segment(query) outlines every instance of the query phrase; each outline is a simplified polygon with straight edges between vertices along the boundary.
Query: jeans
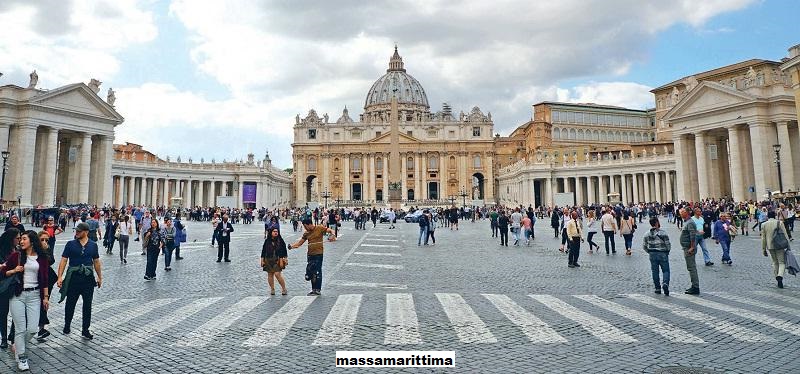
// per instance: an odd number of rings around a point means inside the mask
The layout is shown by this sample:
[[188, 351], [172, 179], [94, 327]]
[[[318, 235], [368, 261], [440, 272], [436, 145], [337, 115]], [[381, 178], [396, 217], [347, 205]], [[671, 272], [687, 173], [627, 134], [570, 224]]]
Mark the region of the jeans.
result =
[[580, 246], [581, 242], [580, 238], [571, 238], [568, 242], [568, 246], [569, 250], [568, 255], [568, 264], [574, 265], [577, 264], [580, 252]]
[[508, 228], [506, 227], [504, 228], [499, 228], [499, 233], [501, 240], [501, 245], [503, 245], [507, 246], [508, 244]]
[[660, 290], [662, 287], [662, 283], [660, 282], [659, 271], [659, 267], [663, 275], [663, 285], [668, 287], [670, 280], [670, 269], [669, 265], [668, 252], [650, 252], [649, 255], [650, 262], [653, 282], [655, 289]]
[[426, 226], [422, 226], [424, 227], [420, 227], [419, 232], [418, 246], [423, 244], [423, 238], [424, 240], [424, 244], [427, 245], [428, 243], [427, 232], [428, 234], [428, 227]]
[[699, 280], [695, 257], [697, 253], [695, 246], [695, 251], [691, 256], [688, 253], [689, 248], [683, 248], [687, 271], [689, 272], [691, 283], [691, 287], [694, 288], [699, 289]]
[[158, 260], [160, 253], [160, 249], [157, 247], [152, 248], [148, 246], [146, 253], [147, 257], [146, 264], [146, 269], [145, 276], [150, 277], [156, 277], [156, 271]]
[[588, 243], [590, 248], [588, 249], [592, 250], [593, 247], [597, 247], [599, 250], [599, 245], [597, 245], [593, 240], [593, 236], [597, 233], [595, 232], [589, 232], [587, 238], [587, 243]]
[[93, 276], [86, 276], [75, 273], [71, 277], [66, 300], [65, 311], [65, 320], [64, 325], [67, 330], [70, 326], [73, 318], [78, 297], [82, 297], [82, 331], [88, 331], [91, 323], [91, 312], [94, 288], [96, 284]]
[[616, 254], [615, 245], [614, 231], [609, 231], [603, 230], [604, 237], [605, 241], [605, 250], [608, 255], [609, 251], [609, 240], [611, 244], [611, 251]]
[[34, 290], [30, 291], [24, 291], [18, 296], [13, 296], [10, 300], [10, 307], [13, 321], [16, 327], [16, 332], [14, 338], [14, 344], [16, 352], [20, 357], [26, 357], [26, 343], [30, 340], [31, 336], [38, 331], [39, 314], [42, 301], [41, 302], [40, 290]]
[[322, 284], [322, 275], [323, 255], [307, 255], [307, 262], [310, 266], [312, 270], [310, 274], [308, 272], [309, 268], [307, 265], [307, 276], [310, 278], [312, 286], [312, 290], [320, 291]]
[[708, 251], [705, 244], [704, 238], [701, 236], [697, 236], [696, 239], [696, 247], [700, 247], [702, 251], [704, 262], [707, 263], [711, 262], [711, 259]]
[[492, 233], [492, 237], [496, 237], [498, 234], [498, 226], [496, 221], [492, 221], [490, 222], [490, 226]]
[[730, 255], [730, 241], [723, 240], [719, 240], [720, 245], [722, 249], [722, 262], [731, 260]]
[[8, 334], [8, 316], [10, 309], [10, 299], [6, 298], [0, 298], [0, 324], [2, 324], [0, 327], [0, 338], [4, 340], [8, 339], [9, 335]]
[[520, 237], [520, 227], [512, 227], [511, 229], [512, 235], [515, 241], [515, 243], [519, 241]]
[[[212, 233], [212, 241], [211, 245], [213, 246], [215, 244], [217, 236], [216, 233], [216, 231], [215, 231], [213, 232]], [[295, 222], [295, 231], [297, 230], [297, 226]]]
[[127, 257], [129, 243], [130, 237], [127, 235], [120, 235], [119, 242], [119, 252], [120, 260], [122, 261], [126, 259]]
[[436, 242], [434, 234], [435, 234], [435, 229], [433, 229], [428, 231], [426, 240], [426, 242], [429, 237], [431, 239], [433, 244]]
[[632, 249], [632, 246], [633, 234], [623, 234], [625, 245], [626, 250]]
[[171, 266], [172, 256], [173, 252], [175, 248], [174, 243], [172, 245], [166, 244], [163, 249], [164, 254], [165, 258], [165, 267], [169, 268]]

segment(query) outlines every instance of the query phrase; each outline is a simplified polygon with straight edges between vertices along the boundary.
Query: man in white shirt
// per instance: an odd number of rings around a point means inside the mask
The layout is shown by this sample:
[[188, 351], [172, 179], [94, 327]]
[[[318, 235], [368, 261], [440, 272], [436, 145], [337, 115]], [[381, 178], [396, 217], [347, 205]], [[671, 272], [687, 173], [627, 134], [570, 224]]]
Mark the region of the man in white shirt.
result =
[[520, 230], [522, 218], [522, 214], [520, 213], [519, 208], [515, 208], [513, 213], [511, 215], [510, 220], [512, 233], [515, 240], [514, 246], [518, 246], [519, 241], [520, 237]]
[[616, 254], [614, 235], [617, 229], [616, 222], [611, 208], [607, 206], [605, 214], [601, 218], [601, 228], [604, 236], [605, 242], [605, 246], [606, 254], [609, 255], [609, 240], [611, 244], [611, 253]]

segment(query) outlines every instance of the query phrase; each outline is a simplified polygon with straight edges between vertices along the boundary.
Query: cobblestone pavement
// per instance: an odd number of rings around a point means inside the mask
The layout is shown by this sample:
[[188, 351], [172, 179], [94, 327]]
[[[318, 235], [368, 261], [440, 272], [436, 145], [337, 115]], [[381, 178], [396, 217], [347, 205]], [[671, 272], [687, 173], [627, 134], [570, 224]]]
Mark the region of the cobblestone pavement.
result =
[[[690, 285], [674, 225], [664, 224], [673, 239], [671, 297], [652, 294], [648, 256], [639, 249], [627, 257], [617, 236], [618, 255], [588, 254], [584, 244], [579, 269], [570, 269], [546, 220], [539, 220], [532, 246], [499, 247], [499, 240], [490, 237], [488, 221], [461, 223], [461, 230], [436, 229], [436, 246], [417, 246], [417, 224], [398, 224], [398, 230], [389, 230], [385, 224], [358, 232], [346, 221], [339, 241], [325, 244], [323, 296], [316, 298], [304, 296], [310, 287], [303, 279], [306, 249], [290, 251], [290, 263], [284, 274], [288, 280], [289, 296], [269, 296], [265, 273], [257, 266], [264, 229], [260, 224], [234, 226], [231, 263], [216, 263], [216, 249], [210, 247], [210, 224], [188, 223], [189, 241], [182, 246], [184, 260], [173, 263], [173, 272], [165, 273], [160, 259], [157, 282], [144, 282], [144, 256], [132, 249], [127, 266], [120, 264], [117, 255], [103, 255], [105, 284], [95, 295], [91, 342], [82, 341], [78, 333], [62, 336], [63, 304], [52, 303], [50, 331], [54, 334], [44, 343], [33, 343], [29, 352], [32, 373], [245, 373], [275, 370], [290, 372], [334, 372], [336, 350], [455, 350], [457, 372], [518, 372], [527, 373], [596, 372], [654, 372], [672, 365], [735, 373], [790, 373], [800, 347], [800, 281], [793, 277], [786, 278], [787, 289], [776, 289], [769, 259], [762, 257], [758, 236], [737, 237], [732, 246], [733, 266], [720, 265], [721, 249], [711, 241], [707, 244], [717, 265], [705, 267], [699, 254], [702, 296], [690, 298], [681, 292]], [[15, 366], [10, 354], [0, 354], [0, 372], [14, 372]], [[640, 248], [646, 222], [636, 234], [633, 247]], [[294, 241], [299, 234], [283, 228], [288, 241]], [[58, 238], [59, 252], [68, 237]], [[397, 372], [401, 369], [375, 369], [381, 372]], [[80, 312], [72, 326], [79, 326]]]

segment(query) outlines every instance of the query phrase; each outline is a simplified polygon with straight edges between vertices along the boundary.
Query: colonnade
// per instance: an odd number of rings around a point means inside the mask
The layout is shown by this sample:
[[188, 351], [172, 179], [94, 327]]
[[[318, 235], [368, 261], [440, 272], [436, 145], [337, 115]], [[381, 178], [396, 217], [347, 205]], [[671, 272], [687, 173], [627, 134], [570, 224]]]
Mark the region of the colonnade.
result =
[[100, 205], [111, 200], [111, 159], [113, 159], [113, 135], [96, 135], [27, 123], [17, 124], [0, 123], [0, 148], [9, 152], [3, 198], [7, 200], [18, 200], [22, 206], [52, 205], [85, 203]]
[[611, 202], [635, 203], [644, 202], [660, 202], [675, 201], [674, 188], [675, 173], [671, 171], [656, 171], [652, 172], [627, 173], [604, 175], [555, 178], [548, 178], [543, 181], [544, 186], [552, 185], [553, 190], [559, 192], [574, 193], [576, 205], [604, 204]]
[[[679, 134], [674, 136], [676, 163], [677, 169], [682, 171], [677, 177], [677, 197], [686, 200], [695, 200], [708, 198], [731, 196], [736, 202], [750, 199], [759, 200], [764, 199], [768, 191], [779, 191], [782, 183], [783, 191], [797, 191], [800, 186], [800, 173], [794, 169], [800, 165], [800, 132], [796, 121], [777, 121], [775, 122], [756, 122], [748, 124], [737, 124], [714, 130], [697, 131], [692, 134]], [[776, 163], [775, 145], [780, 145], [779, 155], [781, 166], [781, 174], [779, 179]]]

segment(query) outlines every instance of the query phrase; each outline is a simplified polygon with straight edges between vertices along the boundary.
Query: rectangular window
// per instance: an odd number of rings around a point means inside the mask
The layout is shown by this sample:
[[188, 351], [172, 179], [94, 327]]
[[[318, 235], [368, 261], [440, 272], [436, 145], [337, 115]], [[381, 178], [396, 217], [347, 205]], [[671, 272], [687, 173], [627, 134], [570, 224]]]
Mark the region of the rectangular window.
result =
[[315, 140], [317, 134], [316, 129], [308, 129], [308, 139], [311, 140]]
[[472, 129], [473, 137], [477, 137], [481, 136], [481, 128], [479, 127], [473, 127]]
[[380, 131], [376, 131], [376, 133], [375, 137], [380, 137], [382, 134], [382, 132]]
[[413, 131], [409, 130], [408, 132], [407, 130], [407, 135], [409, 136], [413, 136]]
[[437, 135], [437, 131], [435, 130], [428, 130], [428, 132], [427, 133], [429, 138], [435, 138]]
[[560, 122], [561, 118], [560, 113], [559, 111], [552, 111], [552, 123], [556, 123]]
[[456, 137], [455, 132], [454, 130], [451, 130], [448, 132], [449, 138], [454, 138]]
[[352, 131], [351, 134], [352, 138], [356, 140], [360, 140], [361, 136], [361, 131]]
[[359, 158], [356, 158], [352, 159], [352, 166], [353, 170], [360, 170], [361, 168], [361, 159]]
[[338, 132], [334, 132], [333, 137], [334, 140], [339, 140], [340, 138], [340, 134]]

